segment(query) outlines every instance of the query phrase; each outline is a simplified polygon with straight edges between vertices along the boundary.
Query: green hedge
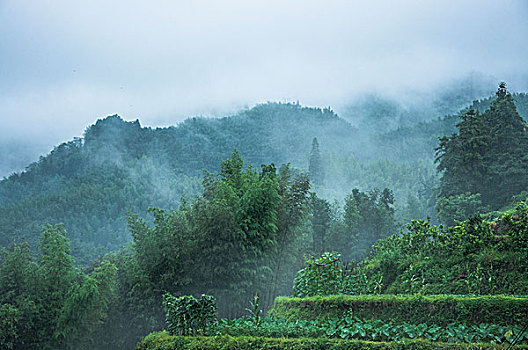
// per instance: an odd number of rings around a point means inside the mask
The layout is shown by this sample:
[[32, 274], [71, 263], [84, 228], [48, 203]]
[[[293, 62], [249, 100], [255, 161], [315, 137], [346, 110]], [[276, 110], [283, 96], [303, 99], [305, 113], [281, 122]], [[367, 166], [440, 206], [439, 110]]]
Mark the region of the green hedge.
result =
[[392, 321], [399, 323], [407, 322], [415, 324], [424, 323], [432, 325], [444, 326], [451, 323], [459, 323], [472, 324], [491, 323], [501, 325], [524, 325], [528, 320], [528, 298], [524, 297], [502, 296], [456, 296], [450, 295], [428, 296], [411, 295], [405, 296], [385, 295], [341, 296], [299, 298], [277, 297], [269, 316], [279, 319], [296, 320], [320, 320], [341, 317], [348, 311], [361, 319]]
[[[393, 342], [375, 342], [355, 340], [330, 339], [324, 338], [271, 338], [242, 336], [238, 337], [225, 336], [211, 337], [195, 337], [169, 336], [164, 332], [150, 334], [141, 342], [137, 346], [136, 350], [204, 350], [208, 349], [229, 350], [277, 350], [281, 349], [288, 350], [353, 350], [364, 349], [387, 350], [470, 350], [493, 349], [507, 349], [507, 345], [434, 343], [420, 340]], [[528, 346], [517, 346], [516, 349], [528, 349]]]

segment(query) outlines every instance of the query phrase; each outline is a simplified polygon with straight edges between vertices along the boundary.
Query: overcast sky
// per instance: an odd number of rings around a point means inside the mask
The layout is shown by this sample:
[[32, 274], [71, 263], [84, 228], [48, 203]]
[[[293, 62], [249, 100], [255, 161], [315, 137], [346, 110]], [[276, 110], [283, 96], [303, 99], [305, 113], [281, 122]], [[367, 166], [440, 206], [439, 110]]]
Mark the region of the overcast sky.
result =
[[528, 57], [528, 0], [358, 1], [288, 1], [284, 0], [248, 1], [213, 1], [185, 0], [160, 1], [70, 0], [64, 1], [16, 0], [0, 0], [0, 137], [38, 137], [52, 145], [82, 135], [83, 130], [98, 118], [118, 113], [128, 120], [139, 118], [143, 125], [155, 126], [172, 124], [191, 115], [224, 115], [244, 107], [267, 101], [300, 101], [302, 105], [340, 106], [361, 91], [377, 90], [399, 93], [409, 88], [425, 89], [459, 77], [471, 71], [481, 72], [508, 82], [513, 89], [526, 81]]

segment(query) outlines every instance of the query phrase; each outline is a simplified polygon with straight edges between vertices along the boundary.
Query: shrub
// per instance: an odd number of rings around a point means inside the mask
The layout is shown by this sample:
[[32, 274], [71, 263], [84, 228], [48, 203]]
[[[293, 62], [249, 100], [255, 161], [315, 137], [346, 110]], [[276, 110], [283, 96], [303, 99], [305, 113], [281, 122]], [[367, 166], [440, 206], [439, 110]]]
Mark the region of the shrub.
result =
[[336, 252], [325, 252], [319, 257], [308, 256], [305, 261], [305, 267], [297, 272], [294, 282], [293, 295], [297, 297], [324, 296], [330, 295], [349, 294], [353, 295], [375, 293], [381, 293], [383, 279], [381, 275], [376, 276], [369, 280], [358, 266], [346, 265], [342, 263], [340, 254]]
[[362, 261], [352, 274], [359, 275], [360, 269], [366, 280], [376, 280], [382, 275], [382, 294], [426, 294], [430, 295], [449, 294], [461, 294], [484, 295], [495, 294], [528, 295], [528, 281], [526, 277], [528, 270], [528, 206], [524, 203], [519, 203], [514, 211], [505, 214], [496, 222], [488, 222], [479, 217], [470, 217], [467, 221], [451, 227], [433, 226], [427, 221], [412, 221], [404, 232], [379, 241], [373, 248], [369, 257]]
[[166, 318], [169, 334], [174, 335], [186, 335], [207, 334], [209, 329], [216, 321], [217, 316], [216, 311], [216, 299], [212, 296], [202, 294], [199, 299], [192, 296], [175, 297], [166, 292], [163, 297], [163, 303], [166, 313]]
[[410, 295], [406, 296], [384, 295], [348, 296], [343, 295], [324, 297], [296, 298], [277, 297], [269, 314], [276, 319], [282, 318], [290, 320], [319, 320], [343, 317], [347, 312], [361, 319], [392, 321], [399, 323], [407, 322], [416, 324], [423, 323], [445, 326], [451, 323], [461, 323], [472, 324], [490, 323], [501, 325], [524, 325], [528, 317], [528, 298], [508, 296], [460, 296], [446, 295], [432, 296]]
[[293, 295], [300, 297], [304, 297], [318, 295], [342, 294], [344, 286], [342, 285], [347, 282], [344, 276], [344, 267], [340, 260], [340, 253], [331, 252], [325, 252], [318, 259], [312, 256], [308, 256], [305, 261], [306, 267], [297, 272], [294, 283]]

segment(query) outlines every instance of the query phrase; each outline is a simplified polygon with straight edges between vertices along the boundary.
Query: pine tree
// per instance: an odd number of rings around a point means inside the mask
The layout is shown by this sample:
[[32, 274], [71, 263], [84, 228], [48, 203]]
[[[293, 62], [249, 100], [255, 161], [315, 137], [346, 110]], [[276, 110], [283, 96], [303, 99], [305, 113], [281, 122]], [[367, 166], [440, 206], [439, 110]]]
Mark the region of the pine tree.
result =
[[319, 148], [319, 144], [317, 138], [314, 138], [312, 142], [312, 149], [310, 153], [309, 164], [309, 172], [311, 183], [318, 187], [323, 185], [325, 176], [321, 157]]
[[460, 115], [461, 122], [457, 124], [458, 132], [440, 139], [440, 144], [437, 150], [437, 169], [443, 172], [440, 187], [440, 200], [437, 207], [441, 217], [447, 218], [441, 211], [449, 206], [450, 198], [456, 199], [460, 204], [465, 202], [461, 196], [473, 196], [479, 194], [481, 203], [480, 210], [496, 210], [510, 203], [513, 196], [526, 189], [528, 182], [528, 135], [525, 122], [519, 114], [514, 104], [511, 94], [507, 91], [505, 83], [501, 83], [496, 94], [496, 98], [488, 109], [482, 115], [471, 109]]

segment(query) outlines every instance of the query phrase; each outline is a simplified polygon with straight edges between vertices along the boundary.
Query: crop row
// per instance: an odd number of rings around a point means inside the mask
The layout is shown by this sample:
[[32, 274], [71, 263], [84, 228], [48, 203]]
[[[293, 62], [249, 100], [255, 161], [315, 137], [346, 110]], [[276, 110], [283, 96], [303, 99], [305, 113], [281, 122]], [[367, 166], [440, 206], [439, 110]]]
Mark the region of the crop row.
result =
[[238, 336], [254, 336], [278, 338], [319, 338], [323, 337], [347, 339], [355, 339], [375, 341], [398, 341], [406, 339], [423, 339], [434, 342], [481, 343], [509, 344], [515, 341], [517, 344], [528, 343], [528, 331], [520, 326], [508, 326], [489, 324], [472, 325], [460, 324], [450, 324], [442, 327], [435, 325], [402, 323], [398, 324], [377, 320], [362, 320], [348, 315], [344, 317], [323, 321], [289, 321], [266, 318], [257, 326], [253, 320], [245, 318], [230, 320], [221, 319], [216, 327], [216, 334]]

